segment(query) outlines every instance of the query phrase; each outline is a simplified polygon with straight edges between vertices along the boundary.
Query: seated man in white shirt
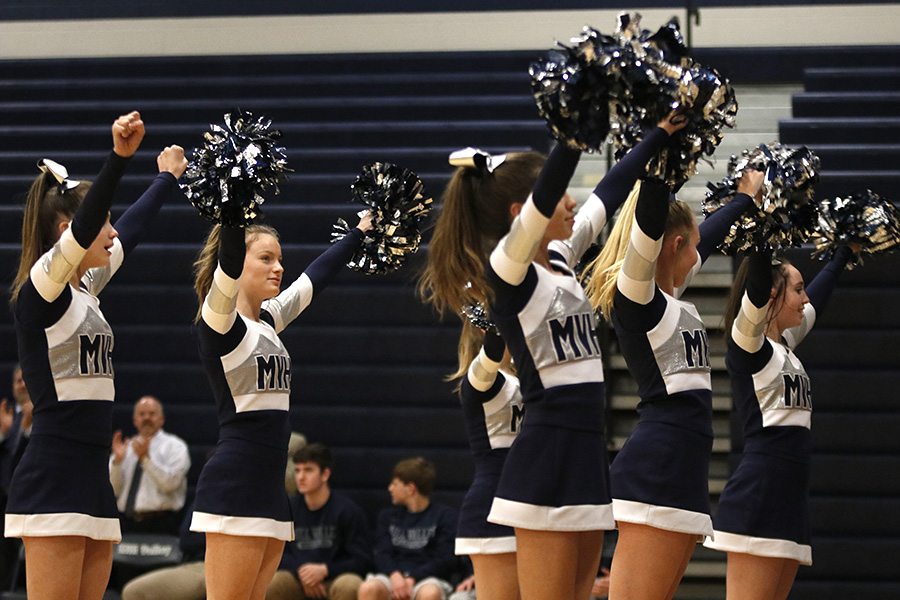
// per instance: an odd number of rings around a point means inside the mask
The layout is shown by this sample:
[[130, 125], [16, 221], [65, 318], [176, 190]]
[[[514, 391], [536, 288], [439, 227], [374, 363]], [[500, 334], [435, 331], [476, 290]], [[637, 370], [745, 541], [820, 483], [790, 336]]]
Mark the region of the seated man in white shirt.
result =
[[178, 534], [179, 514], [184, 505], [187, 487], [187, 476], [191, 463], [187, 444], [181, 439], [162, 430], [165, 419], [162, 406], [158, 399], [151, 396], [144, 396], [134, 406], [133, 422], [138, 434], [128, 439], [123, 439], [121, 431], [116, 431], [113, 437], [110, 476], [121, 514], [122, 532]]

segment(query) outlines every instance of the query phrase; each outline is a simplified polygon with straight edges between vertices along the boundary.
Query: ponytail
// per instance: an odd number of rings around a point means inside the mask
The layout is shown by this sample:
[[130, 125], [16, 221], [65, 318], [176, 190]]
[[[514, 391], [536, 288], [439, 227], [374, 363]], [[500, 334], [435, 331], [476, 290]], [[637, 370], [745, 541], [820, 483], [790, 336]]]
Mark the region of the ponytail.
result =
[[493, 295], [484, 280], [484, 271], [490, 253], [502, 237], [508, 233], [512, 218], [509, 207], [516, 203], [524, 203], [530, 194], [545, 159], [542, 155], [532, 152], [507, 154], [506, 160], [492, 172], [474, 167], [459, 167], [454, 173], [442, 196], [442, 206], [429, 247], [428, 263], [419, 282], [418, 291], [423, 300], [432, 304], [440, 315], [448, 312], [459, 313], [467, 302], [480, 302], [487, 306]]
[[[610, 318], [617, 285], [618, 276], [624, 262], [631, 236], [640, 189], [640, 180], [635, 185], [621, 209], [618, 218], [606, 243], [598, 256], [586, 267], [584, 277], [588, 278], [586, 293], [593, 307], [600, 310], [606, 319]], [[689, 206], [684, 202], [676, 200], [669, 202], [666, 219], [664, 239], [677, 235], [682, 235], [682, 245], [688, 243], [688, 237], [694, 225], [695, 219]]]
[[17, 273], [12, 285], [10, 304], [14, 306], [22, 287], [29, 278], [31, 269], [41, 256], [51, 249], [60, 237], [59, 226], [60, 221], [71, 221], [90, 187], [90, 182], [82, 181], [75, 187], [70, 189], [60, 186], [52, 174], [46, 171], [40, 174], [33, 182], [27, 195], [23, 218], [21, 256]]

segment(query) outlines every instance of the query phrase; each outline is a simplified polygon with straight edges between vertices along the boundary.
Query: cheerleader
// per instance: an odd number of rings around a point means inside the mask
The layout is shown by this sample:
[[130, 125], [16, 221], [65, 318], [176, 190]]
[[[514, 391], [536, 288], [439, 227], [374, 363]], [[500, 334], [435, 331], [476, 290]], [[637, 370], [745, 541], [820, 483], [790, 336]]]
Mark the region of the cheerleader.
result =
[[[455, 549], [457, 555], [470, 555], [475, 574], [475, 583], [482, 600], [515, 600], [519, 597], [515, 555], [516, 547], [514, 529], [488, 522], [487, 518], [508, 451], [518, 432], [524, 415], [519, 381], [511, 372], [511, 358], [500, 335], [493, 326], [482, 335], [474, 325], [465, 322], [460, 344], [460, 365], [470, 364], [458, 388], [467, 432], [475, 463], [475, 476], [461, 506]], [[484, 344], [473, 360], [468, 360], [475, 351], [480, 337]]]
[[608, 173], [575, 219], [575, 201], [565, 192], [580, 153], [557, 145], [546, 159], [536, 153], [517, 153], [495, 158], [476, 153], [455, 172], [443, 197], [444, 206], [430, 246], [429, 262], [419, 288], [441, 313], [447, 308], [457, 313], [468, 299], [485, 302], [512, 355], [520, 381], [527, 416], [508, 455], [489, 516], [490, 522], [515, 527], [518, 580], [523, 599], [588, 598], [599, 563], [603, 530], [613, 528], [608, 482], [608, 462], [603, 427], [604, 381], [595, 316], [572, 269], [622, 201], [651, 156], [677, 127], [665, 120], [662, 131], [632, 150], [632, 160], [624, 160]]
[[707, 538], [705, 546], [727, 552], [727, 600], [786, 600], [800, 564], [810, 565], [808, 496], [811, 443], [810, 421], [812, 409], [808, 376], [793, 351], [811, 329], [835, 287], [839, 275], [855, 249], [846, 246], [840, 249], [806, 289], [800, 272], [785, 260], [772, 260], [770, 252], [754, 252], [744, 260], [736, 276], [726, 315], [726, 332], [730, 332], [726, 363], [732, 382], [734, 403], [743, 423], [745, 445], [742, 460], [721, 494], [714, 524], [714, 536]]
[[277, 233], [271, 226], [255, 224], [243, 228], [214, 226], [195, 264], [195, 286], [201, 306], [197, 316], [199, 352], [217, 403], [220, 432], [216, 451], [203, 468], [197, 486], [191, 530], [206, 533], [205, 585], [210, 599], [262, 599], [280, 561], [285, 541], [292, 541], [294, 532], [284, 481], [290, 430], [288, 409], [291, 386], [291, 361], [278, 334], [300, 314], [348, 261], [371, 225], [371, 214], [362, 218], [358, 226], [314, 261], [300, 277], [284, 291], [279, 293], [283, 273], [281, 249]]
[[[670, 188], [659, 182], [643, 181], [628, 200], [604, 249], [592, 265], [588, 288], [594, 306], [599, 306], [614, 325], [621, 351], [639, 388], [639, 423], [611, 466], [613, 508], [619, 534], [611, 568], [610, 599], [670, 599], [675, 592], [699, 537], [712, 532], [709, 504], [708, 471], [713, 439], [708, 335], [695, 307], [677, 298], [741, 212], [750, 207], [763, 176], [757, 172], [742, 179], [735, 199], [698, 228], [689, 206], [679, 201], [670, 202]], [[683, 126], [685, 118], [674, 114], [670, 119]]]
[[99, 308], [97, 296], [137, 243], [141, 232], [165, 200], [180, 192], [176, 180], [187, 166], [181, 147], [167, 147], [158, 157], [160, 174], [145, 194], [112, 226], [108, 215], [117, 184], [144, 135], [144, 125], [137, 111], [117, 118], [112, 127], [113, 149], [93, 185], [69, 179], [64, 167], [48, 160], [41, 161], [42, 173], [32, 185], [26, 201], [22, 240], [22, 258], [11, 292], [21, 369], [34, 406], [32, 437], [13, 476], [5, 519], [5, 536], [23, 538], [26, 555], [27, 594], [34, 599], [101, 599], [110, 577], [113, 544], [121, 539], [117, 508], [109, 477], [108, 458], [112, 434], [113, 369], [112, 365], [113, 333]]

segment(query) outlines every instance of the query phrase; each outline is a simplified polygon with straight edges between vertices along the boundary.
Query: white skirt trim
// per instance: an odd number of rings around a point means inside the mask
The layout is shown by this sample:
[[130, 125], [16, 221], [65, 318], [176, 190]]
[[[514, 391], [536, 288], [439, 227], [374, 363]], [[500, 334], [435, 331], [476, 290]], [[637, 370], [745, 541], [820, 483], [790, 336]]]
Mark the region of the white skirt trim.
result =
[[612, 503], [615, 520], [625, 522], [646, 525], [660, 529], [682, 533], [695, 534], [701, 536], [713, 536], [712, 518], [707, 514], [671, 507], [654, 505], [627, 500], [613, 499]]
[[489, 522], [532, 530], [555, 531], [578, 531], [611, 530], [615, 528], [615, 522], [611, 505], [573, 505], [557, 507], [536, 505], [495, 497], [488, 518]]
[[460, 555], [498, 554], [515, 553], [517, 548], [515, 536], [507, 536], [503, 537], [483, 538], [456, 538], [455, 543], [455, 554]]
[[97, 540], [117, 542], [121, 541], [121, 532], [119, 518], [104, 518], [78, 513], [44, 513], [42, 514], [5, 514], [5, 537], [45, 537], [68, 536], [82, 536]]
[[285, 541], [294, 541], [294, 536], [293, 522], [283, 522], [272, 519], [257, 517], [242, 517], [218, 515], [209, 513], [193, 511], [190, 530], [195, 532], [218, 533], [238, 536], [274, 538]]
[[725, 552], [732, 552], [765, 557], [780, 558], [797, 560], [804, 565], [812, 565], [812, 558], [811, 547], [788, 540], [756, 537], [725, 532], [715, 531], [715, 539], [709, 538], [703, 543], [705, 547]]

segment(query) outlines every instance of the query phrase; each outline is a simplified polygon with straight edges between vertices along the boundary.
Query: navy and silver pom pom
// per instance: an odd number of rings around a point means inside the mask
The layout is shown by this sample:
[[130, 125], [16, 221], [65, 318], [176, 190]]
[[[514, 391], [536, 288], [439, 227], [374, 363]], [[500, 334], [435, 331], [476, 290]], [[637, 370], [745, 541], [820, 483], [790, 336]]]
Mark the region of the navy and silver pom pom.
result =
[[703, 213], [708, 216], [730, 201], [737, 192], [737, 181], [745, 170], [754, 169], [766, 173], [760, 188], [761, 199], [758, 206], [744, 214], [731, 228], [719, 248], [729, 256], [748, 249], [778, 249], [798, 246], [807, 241], [817, 227], [818, 211], [813, 199], [814, 189], [819, 180], [820, 161], [816, 155], [806, 147], [796, 149], [773, 142], [751, 150], [744, 150], [740, 157], [732, 155], [728, 167], [728, 175], [718, 184], [707, 183], [709, 190], [703, 203]]
[[[365, 166], [351, 187], [355, 202], [365, 205], [366, 209], [360, 212], [360, 217], [369, 211], [373, 214], [371, 230], [365, 233], [361, 246], [346, 265], [354, 270], [369, 274], [386, 274], [399, 268], [409, 256], [417, 251], [421, 240], [421, 229], [432, 206], [432, 198], [425, 198], [423, 183], [413, 171], [391, 164], [381, 162]], [[332, 233], [332, 243], [342, 239], [351, 228], [344, 219], [339, 219]]]
[[811, 238], [817, 247], [811, 256], [828, 261], [841, 246], [853, 243], [860, 245], [860, 250], [848, 264], [848, 269], [861, 262], [859, 255], [863, 252], [874, 255], [894, 250], [900, 240], [900, 210], [890, 201], [869, 190], [863, 193], [856, 193], [847, 197], [822, 200], [819, 204], [818, 228]]
[[284, 148], [276, 144], [282, 133], [272, 127], [272, 121], [262, 116], [255, 117], [251, 112], [238, 110], [224, 115], [224, 127], [213, 123], [204, 135], [204, 147], [194, 149], [192, 158], [182, 179], [181, 187], [187, 197], [204, 217], [214, 222], [229, 226], [244, 226], [253, 222], [259, 206], [265, 200], [263, 193], [273, 188], [278, 193], [277, 184], [283, 180], [289, 170]]
[[674, 109], [680, 109], [691, 117], [686, 127], [673, 135], [661, 152], [650, 161], [647, 170], [649, 176], [665, 182], [676, 189], [696, 173], [698, 161], [713, 154], [723, 137], [722, 128], [734, 127], [738, 104], [731, 84], [714, 69], [700, 64], [689, 56], [680, 33], [677, 20], [673, 19], [654, 34], [640, 28], [640, 16], [621, 15], [616, 37], [622, 45], [631, 47], [636, 58], [634, 68], [629, 71], [629, 85], [627, 94], [614, 98], [611, 104], [611, 135], [616, 148], [616, 159], [620, 158], [643, 139], [645, 133], [651, 130]]
[[530, 70], [532, 90], [538, 109], [556, 139], [572, 148], [591, 152], [601, 150], [610, 129], [610, 98], [622, 94], [626, 77], [622, 71], [631, 67], [634, 60], [629, 48], [621, 46], [614, 38], [604, 35], [589, 27], [585, 27], [580, 37], [571, 39], [572, 47], [560, 43], [543, 58], [531, 64]]

